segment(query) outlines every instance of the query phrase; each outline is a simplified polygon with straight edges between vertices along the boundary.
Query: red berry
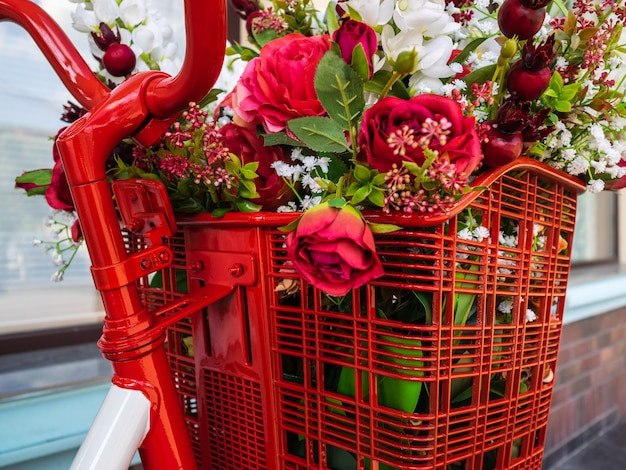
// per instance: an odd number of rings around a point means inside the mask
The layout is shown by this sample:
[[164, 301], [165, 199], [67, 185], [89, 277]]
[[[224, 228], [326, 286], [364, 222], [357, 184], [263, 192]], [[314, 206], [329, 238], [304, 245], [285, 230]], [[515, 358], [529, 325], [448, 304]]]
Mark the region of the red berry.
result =
[[538, 32], [543, 24], [546, 13], [545, 7], [532, 8], [523, 4], [521, 0], [505, 0], [500, 7], [498, 13], [498, 23], [500, 30], [506, 37], [511, 38], [516, 35], [521, 40], [525, 40], [530, 38]]
[[507, 87], [516, 99], [524, 101], [531, 101], [539, 98], [548, 87], [550, 82], [551, 74], [549, 67], [545, 67], [536, 71], [525, 68], [522, 59], [512, 64], [507, 76]]
[[114, 43], [109, 46], [103, 56], [102, 61], [105, 68], [110, 74], [116, 77], [122, 77], [130, 74], [134, 70], [136, 63], [136, 56], [130, 47], [124, 44]]
[[481, 147], [484, 157], [483, 161], [484, 165], [494, 167], [505, 165], [513, 161], [521, 155], [523, 148], [523, 139], [520, 131], [512, 133], [505, 133], [494, 127], [493, 123], [488, 123], [490, 126], [489, 130], [482, 134], [482, 138]]

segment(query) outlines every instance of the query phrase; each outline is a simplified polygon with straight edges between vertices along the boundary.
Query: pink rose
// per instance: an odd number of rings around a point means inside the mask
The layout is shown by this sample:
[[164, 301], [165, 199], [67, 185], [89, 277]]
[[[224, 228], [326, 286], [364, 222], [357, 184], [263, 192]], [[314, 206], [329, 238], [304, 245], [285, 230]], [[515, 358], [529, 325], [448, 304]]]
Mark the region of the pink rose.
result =
[[352, 60], [353, 52], [356, 46], [360, 44], [363, 48], [368, 62], [369, 77], [371, 78], [373, 71], [372, 56], [377, 52], [377, 40], [375, 31], [367, 24], [351, 19], [342, 22], [340, 26], [333, 34], [333, 39], [338, 45], [340, 49], [342, 57], [346, 63], [351, 64]]
[[335, 296], [343, 296], [353, 288], [359, 287], [371, 280], [381, 276], [384, 272], [380, 261], [376, 253], [372, 232], [358, 211], [348, 204], [341, 208], [331, 207], [325, 202], [305, 212], [294, 231], [290, 232], [287, 238], [288, 257], [303, 279], [328, 294]]
[[290, 119], [308, 116], [320, 116], [325, 114], [325, 110], [318, 99], [314, 87], [315, 70], [321, 58], [331, 47], [330, 39], [326, 35], [309, 37], [296, 33], [268, 42], [262, 49], [259, 57], [249, 62], [231, 95], [226, 100], [233, 108], [236, 122], [249, 125], [261, 124], [267, 132], [278, 132], [285, 129]]
[[246, 163], [257, 161], [259, 165], [257, 171], [258, 176], [255, 180], [256, 189], [260, 197], [251, 201], [262, 206], [265, 211], [274, 211], [279, 206], [285, 203], [293, 194], [288, 186], [271, 166], [276, 161], [290, 162], [289, 158], [280, 146], [264, 146], [263, 139], [257, 135], [253, 129], [242, 127], [235, 124], [227, 124], [218, 131], [223, 137], [226, 147]]
[[464, 117], [461, 108], [454, 100], [440, 95], [424, 94], [406, 100], [391, 96], [385, 98], [366, 110], [358, 140], [361, 155], [371, 167], [383, 172], [389, 171], [394, 163], [400, 166], [403, 161], [410, 161], [422, 166], [425, 160], [424, 150], [428, 148], [439, 152], [439, 156], [446, 156], [456, 167], [461, 176], [469, 176], [478, 166], [483, 158], [478, 134], [475, 128], [475, 119], [471, 117]]

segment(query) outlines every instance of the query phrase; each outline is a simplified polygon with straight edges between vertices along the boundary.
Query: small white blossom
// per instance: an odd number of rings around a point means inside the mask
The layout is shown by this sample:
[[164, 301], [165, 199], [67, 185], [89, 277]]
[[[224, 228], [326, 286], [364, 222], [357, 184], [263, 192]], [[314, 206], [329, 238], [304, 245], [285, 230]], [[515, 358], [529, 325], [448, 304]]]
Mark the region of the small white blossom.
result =
[[331, 161], [332, 160], [328, 157], [321, 157], [317, 159], [317, 164], [320, 169], [324, 174], [328, 173], [329, 165]]
[[599, 192], [603, 191], [605, 186], [605, 182], [602, 180], [589, 180], [587, 184], [587, 191], [591, 194], [599, 193]]
[[283, 213], [287, 212], [289, 213], [293, 212], [297, 212], [297, 206], [295, 202], [294, 201], [290, 201], [287, 205], [283, 205], [278, 207], [276, 212]]
[[457, 237], [463, 240], [473, 240], [472, 233], [468, 228], [465, 228], [463, 229], [457, 233]]
[[589, 161], [581, 155], [578, 155], [572, 162], [571, 161], [567, 167], [568, 173], [575, 176], [587, 172], [589, 165]]
[[313, 197], [306, 195], [300, 203], [300, 210], [304, 212], [305, 211], [310, 209], [320, 204], [322, 199], [321, 196], [317, 196]]
[[513, 304], [512, 300], [504, 300], [498, 304], [498, 310], [503, 313], [508, 313], [506, 314], [512, 313], [513, 309]]
[[481, 226], [477, 227], [472, 231], [472, 235], [474, 239], [480, 242], [481, 242], [485, 239], [489, 239], [490, 235], [489, 229], [488, 228], [481, 225]]
[[323, 190], [315, 178], [311, 176], [312, 175], [308, 173], [303, 175], [301, 182], [303, 187], [307, 188], [313, 193], [321, 193]]
[[529, 309], [527, 309], [526, 312], [526, 322], [532, 322], [536, 320], [537, 318], [537, 316], [533, 310]]

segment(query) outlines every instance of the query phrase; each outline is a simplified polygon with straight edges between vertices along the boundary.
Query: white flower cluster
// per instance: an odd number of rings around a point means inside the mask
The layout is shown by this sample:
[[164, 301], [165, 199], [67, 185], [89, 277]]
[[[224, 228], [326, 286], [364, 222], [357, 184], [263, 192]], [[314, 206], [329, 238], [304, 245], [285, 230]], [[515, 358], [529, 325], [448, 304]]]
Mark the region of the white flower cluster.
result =
[[276, 161], [271, 165], [277, 173], [292, 189], [297, 196], [296, 185], [300, 185], [302, 189], [308, 190], [313, 196], [306, 195], [297, 202], [292, 201], [285, 205], [281, 206], [276, 210], [279, 212], [290, 212], [305, 211], [321, 203], [322, 197], [320, 194], [324, 192], [322, 185], [327, 180], [327, 176], [331, 159], [326, 157], [303, 155], [301, 149], [297, 148], [292, 150], [291, 159], [295, 164], [289, 164], [282, 161]]
[[[497, 310], [501, 313], [509, 315], [512, 315], [514, 307], [514, 302], [518, 300], [521, 305], [525, 299], [517, 297], [503, 297], [500, 301], [497, 306]], [[525, 323], [534, 322], [538, 318], [535, 312], [531, 309], [527, 308], [525, 314]]]
[[82, 245], [82, 240], [75, 242], [71, 237], [71, 227], [78, 221], [75, 212], [63, 211], [58, 211], [53, 211], [50, 216], [46, 219], [45, 226], [48, 230], [50, 234], [51, 240], [34, 239], [32, 242], [33, 246], [41, 246], [44, 252], [50, 256], [52, 264], [59, 269], [52, 274], [51, 280], [55, 282], [62, 281], [66, 270], [74, 259]]
[[[454, 20], [444, 0], [348, 0], [345, 4], [359, 13], [364, 22], [374, 27], [382, 25], [382, 31], [379, 39], [384, 55], [376, 64], [375, 70], [389, 68], [410, 54], [415, 54], [409, 83], [411, 92], [438, 91], [442, 85], [439, 79], [453, 76], [457, 72], [448, 63], [454, 47], [452, 38], [460, 26]], [[395, 28], [389, 23], [393, 21]]]
[[[176, 57], [177, 47], [176, 43], [172, 40], [173, 32], [171, 27], [152, 4], [151, 0], [69, 0], [77, 4], [75, 10], [72, 14], [73, 27], [80, 32], [89, 33], [98, 33], [100, 23], [104, 22], [115, 32], [119, 30], [121, 42], [131, 47], [137, 57], [136, 71], [153, 70], [161, 70], [172, 75], [176, 74], [180, 66], [180, 60]], [[105, 54], [96, 45], [92, 37], [88, 34], [90, 49], [93, 55], [99, 59]], [[113, 77], [103, 67], [100, 72], [104, 78], [117, 84], [123, 81], [124, 77]]]
[[[616, 118], [611, 123], [604, 121], [590, 124], [588, 129], [586, 142], [581, 145], [580, 141], [573, 138], [572, 129], [577, 123], [560, 121], [556, 126], [556, 131], [551, 136], [547, 144], [547, 150], [540, 159], [548, 160], [551, 165], [574, 176], [589, 174], [590, 178], [587, 185], [587, 190], [591, 193], [601, 192], [604, 188], [604, 181], [596, 176], [606, 174], [612, 179], [618, 179], [626, 174], [626, 167], [619, 165], [620, 161], [626, 160], [626, 136], [624, 132], [626, 125], [626, 119]], [[588, 110], [592, 116], [593, 110]]]

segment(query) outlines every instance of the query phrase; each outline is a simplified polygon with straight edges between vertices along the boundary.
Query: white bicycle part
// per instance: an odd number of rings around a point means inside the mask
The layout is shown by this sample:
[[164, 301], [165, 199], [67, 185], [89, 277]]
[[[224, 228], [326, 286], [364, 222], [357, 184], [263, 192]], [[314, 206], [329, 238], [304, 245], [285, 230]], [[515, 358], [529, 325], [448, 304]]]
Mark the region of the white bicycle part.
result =
[[141, 391], [121, 388], [113, 384], [110, 389], [95, 419], [69, 470], [127, 470], [136, 451], [149, 431], [150, 423], [150, 402]]

